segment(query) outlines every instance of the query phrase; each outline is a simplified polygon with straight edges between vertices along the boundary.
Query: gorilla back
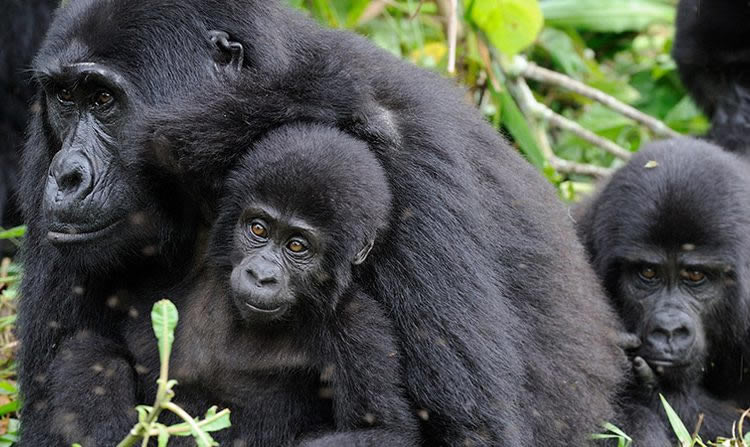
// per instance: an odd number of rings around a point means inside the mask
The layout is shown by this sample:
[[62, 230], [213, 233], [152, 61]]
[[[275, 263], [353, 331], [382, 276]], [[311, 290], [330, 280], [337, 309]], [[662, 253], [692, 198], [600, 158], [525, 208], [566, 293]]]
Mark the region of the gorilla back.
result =
[[[215, 201], [215, 191], [236, 159], [264, 132], [288, 121], [310, 121], [333, 125], [368, 142], [387, 172], [393, 196], [390, 236], [381, 245], [383, 255], [363, 272], [360, 285], [391, 311], [402, 350], [410, 400], [424, 417], [423, 428], [429, 445], [492, 445], [585, 444], [599, 422], [612, 416], [610, 399], [619, 382], [624, 358], [615, 344], [615, 321], [552, 188], [482, 120], [450, 82], [398, 60], [353, 34], [323, 30], [275, 2], [242, 0], [110, 1], [76, 0], [60, 13], [35, 64], [42, 102], [27, 148], [23, 194], [29, 226], [29, 249], [20, 320], [22, 387], [26, 400], [24, 443], [33, 436], [44, 445], [43, 407], [45, 387], [33, 378], [43, 376], [61, 340], [82, 327], [121, 338], [104, 303], [112, 291], [126, 291], [134, 284], [168, 288], [185, 275], [182, 263], [192, 260], [201, 228]], [[149, 144], [135, 144], [127, 125], [147, 115]]]

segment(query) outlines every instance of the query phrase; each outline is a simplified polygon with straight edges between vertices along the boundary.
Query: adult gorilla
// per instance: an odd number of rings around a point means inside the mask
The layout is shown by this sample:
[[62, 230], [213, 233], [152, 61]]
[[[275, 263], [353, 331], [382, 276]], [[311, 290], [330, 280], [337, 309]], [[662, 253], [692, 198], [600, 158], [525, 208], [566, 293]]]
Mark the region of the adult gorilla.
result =
[[698, 0], [681, 0], [678, 7], [676, 35], [672, 54], [678, 65], [680, 77], [696, 102], [711, 119], [710, 139], [728, 150], [746, 155], [750, 154], [750, 82], [750, 31], [745, 25], [750, 19], [750, 3], [736, 0], [713, 0], [709, 2]]
[[[21, 385], [25, 399], [23, 445], [50, 445], [45, 381], [58, 344], [81, 328], [120, 341], [122, 315], [115, 310], [142, 295], [138, 290], [163, 291], [167, 297], [178, 288], [203, 245], [202, 233], [211, 218], [215, 186], [222, 182], [230, 165], [262, 134], [280, 123], [299, 120], [331, 123], [369, 142], [386, 169], [394, 196], [394, 209], [380, 262], [366, 274], [363, 286], [390, 310], [401, 343], [412, 404], [423, 418], [428, 445], [494, 445], [585, 444], [599, 422], [612, 416], [610, 397], [620, 381], [624, 357], [615, 344], [614, 320], [552, 188], [497, 135], [445, 80], [398, 60], [352, 34], [319, 29], [309, 21], [271, 1], [76, 0], [58, 14], [35, 64], [41, 110], [34, 118], [24, 161], [23, 195], [29, 228], [26, 268], [19, 318]], [[152, 143], [139, 146], [125, 126], [150, 110], [158, 116]], [[196, 147], [188, 144], [196, 133], [218, 144]], [[92, 423], [105, 423], [99, 411], [91, 408]]]
[[[635, 379], [621, 400], [626, 404], [626, 420], [623, 426], [639, 446], [674, 446], [674, 438], [659, 398], [662, 393], [688, 427], [695, 427], [701, 413], [705, 416], [699, 433], [705, 440], [729, 433], [740, 414], [737, 408], [750, 406], [750, 377], [745, 363], [750, 353], [750, 291], [747, 283], [750, 264], [750, 167], [736, 156], [705, 142], [684, 138], [654, 143], [644, 148], [616, 174], [590, 205], [578, 228], [595, 268], [630, 331], [641, 341], [633, 344], [632, 356]], [[657, 162], [655, 167], [645, 167], [649, 161]]]

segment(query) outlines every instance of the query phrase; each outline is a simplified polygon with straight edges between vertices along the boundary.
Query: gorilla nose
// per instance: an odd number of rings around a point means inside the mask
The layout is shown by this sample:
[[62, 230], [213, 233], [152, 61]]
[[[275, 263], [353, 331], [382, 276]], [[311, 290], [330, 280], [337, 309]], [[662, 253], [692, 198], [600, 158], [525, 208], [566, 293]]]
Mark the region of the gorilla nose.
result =
[[258, 287], [273, 287], [279, 285], [280, 269], [277, 265], [268, 264], [263, 266], [258, 266], [246, 269], [246, 273], [251, 282], [255, 284]]
[[64, 206], [74, 201], [79, 200], [87, 196], [93, 188], [93, 169], [91, 163], [82, 153], [76, 152], [72, 153], [60, 151], [54, 157], [50, 166], [49, 173], [53, 196], [52, 198], [54, 203], [59, 206]]
[[695, 328], [692, 320], [689, 315], [682, 312], [663, 312], [654, 316], [650, 322], [649, 328], [646, 341], [657, 353], [670, 358], [679, 358], [685, 355], [691, 348], [695, 340]]

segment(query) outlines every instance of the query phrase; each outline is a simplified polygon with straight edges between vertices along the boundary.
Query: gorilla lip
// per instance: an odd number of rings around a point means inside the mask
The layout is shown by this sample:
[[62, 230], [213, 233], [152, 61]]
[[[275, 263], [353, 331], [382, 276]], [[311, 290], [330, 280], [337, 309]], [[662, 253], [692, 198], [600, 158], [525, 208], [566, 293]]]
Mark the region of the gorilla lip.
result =
[[281, 305], [277, 307], [272, 309], [268, 309], [257, 307], [247, 302], [244, 302], [244, 305], [254, 312], [264, 313], [269, 314], [274, 314], [279, 312], [284, 309], [284, 305]]
[[54, 244], [58, 244], [79, 243], [91, 241], [103, 237], [113, 230], [125, 219], [119, 219], [111, 223], [98, 229], [92, 231], [78, 232], [75, 228], [71, 228], [71, 231], [48, 231], [47, 236], [48, 240]]

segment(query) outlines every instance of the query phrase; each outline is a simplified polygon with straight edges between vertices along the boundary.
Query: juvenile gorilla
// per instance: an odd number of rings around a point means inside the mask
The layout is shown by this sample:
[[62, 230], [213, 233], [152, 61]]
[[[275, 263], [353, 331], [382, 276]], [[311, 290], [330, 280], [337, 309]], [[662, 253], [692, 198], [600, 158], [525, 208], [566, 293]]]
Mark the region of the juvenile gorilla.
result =
[[[353, 281], [392, 314], [408, 395], [429, 445], [539, 445], [564, 439], [572, 445], [584, 445], [602, 420], [613, 416], [610, 400], [621, 379], [626, 358], [617, 347], [613, 316], [552, 187], [491, 128], [451, 82], [401, 61], [353, 34], [320, 29], [311, 21], [271, 0], [111, 0], [74, 0], [58, 12], [34, 65], [40, 109], [33, 119], [24, 157], [22, 200], [28, 227], [22, 299], [19, 303], [20, 385], [25, 401], [20, 445], [52, 445], [50, 413], [54, 411], [50, 366], [64, 341], [82, 330], [120, 344], [131, 331], [119, 309], [132, 307], [143, 316], [156, 298], [184, 296], [194, 286], [191, 281], [215, 213], [218, 191], [232, 165], [267, 132], [286, 123], [303, 121], [330, 125], [367, 142], [387, 173], [394, 211], [388, 217], [389, 236], [382, 241], [377, 258], [362, 265]], [[100, 408], [92, 403], [88, 416], [103, 420], [116, 411], [108, 401]]]
[[697, 103], [711, 119], [711, 128], [708, 136], [710, 140], [731, 151], [750, 157], [750, 61], [750, 30], [746, 25], [750, 20], [750, 6], [748, 2], [733, 0], [681, 0], [678, 7], [676, 34], [672, 54], [677, 63], [681, 79]]
[[[234, 427], [214, 435], [215, 440], [251, 446], [281, 446], [302, 438], [301, 445], [418, 445], [418, 422], [406, 399], [392, 324], [373, 298], [352, 281], [389, 221], [390, 193], [383, 169], [364, 143], [324, 126], [292, 125], [275, 130], [246, 155], [230, 176], [210, 247], [209, 264], [196, 282], [195, 290], [177, 302], [181, 312], [171, 364], [173, 378], [178, 379], [177, 400], [193, 414], [203, 413], [210, 402], [231, 408]], [[76, 408], [70, 389], [108, 390], [97, 395], [89, 390], [92, 399], [133, 401], [134, 395], [116, 396], [123, 388], [108, 381], [104, 368], [93, 368], [89, 352], [101, 352], [106, 344], [88, 334], [66, 344], [54, 367], [55, 406], [60, 412], [52, 420], [63, 421], [66, 443], [85, 440], [92, 445], [113, 445], [118, 439], [103, 437], [76, 415], [86, 414], [88, 403]], [[128, 345], [141, 372], [139, 387], [151, 390], [146, 399], [153, 400], [159, 364], [146, 310], [130, 324]], [[126, 435], [130, 421], [121, 417], [122, 427], [109, 426], [106, 432]], [[127, 357], [109, 362], [119, 370], [127, 370]], [[121, 352], [111, 351], [113, 360]]]
[[[640, 446], [674, 446], [668, 422], [657, 394], [663, 394], [689, 428], [696, 426], [700, 412], [706, 416], [699, 432], [704, 440], [731, 433], [732, 424], [739, 416], [738, 408], [750, 406], [750, 374], [745, 363], [750, 350], [750, 170], [744, 162], [708, 143], [686, 138], [654, 143], [640, 151], [627, 165], [617, 172], [587, 210], [579, 231], [595, 268], [636, 342], [632, 344], [633, 384], [622, 399], [626, 404], [626, 430]], [[656, 167], [647, 167], [649, 161], [656, 161]]]

